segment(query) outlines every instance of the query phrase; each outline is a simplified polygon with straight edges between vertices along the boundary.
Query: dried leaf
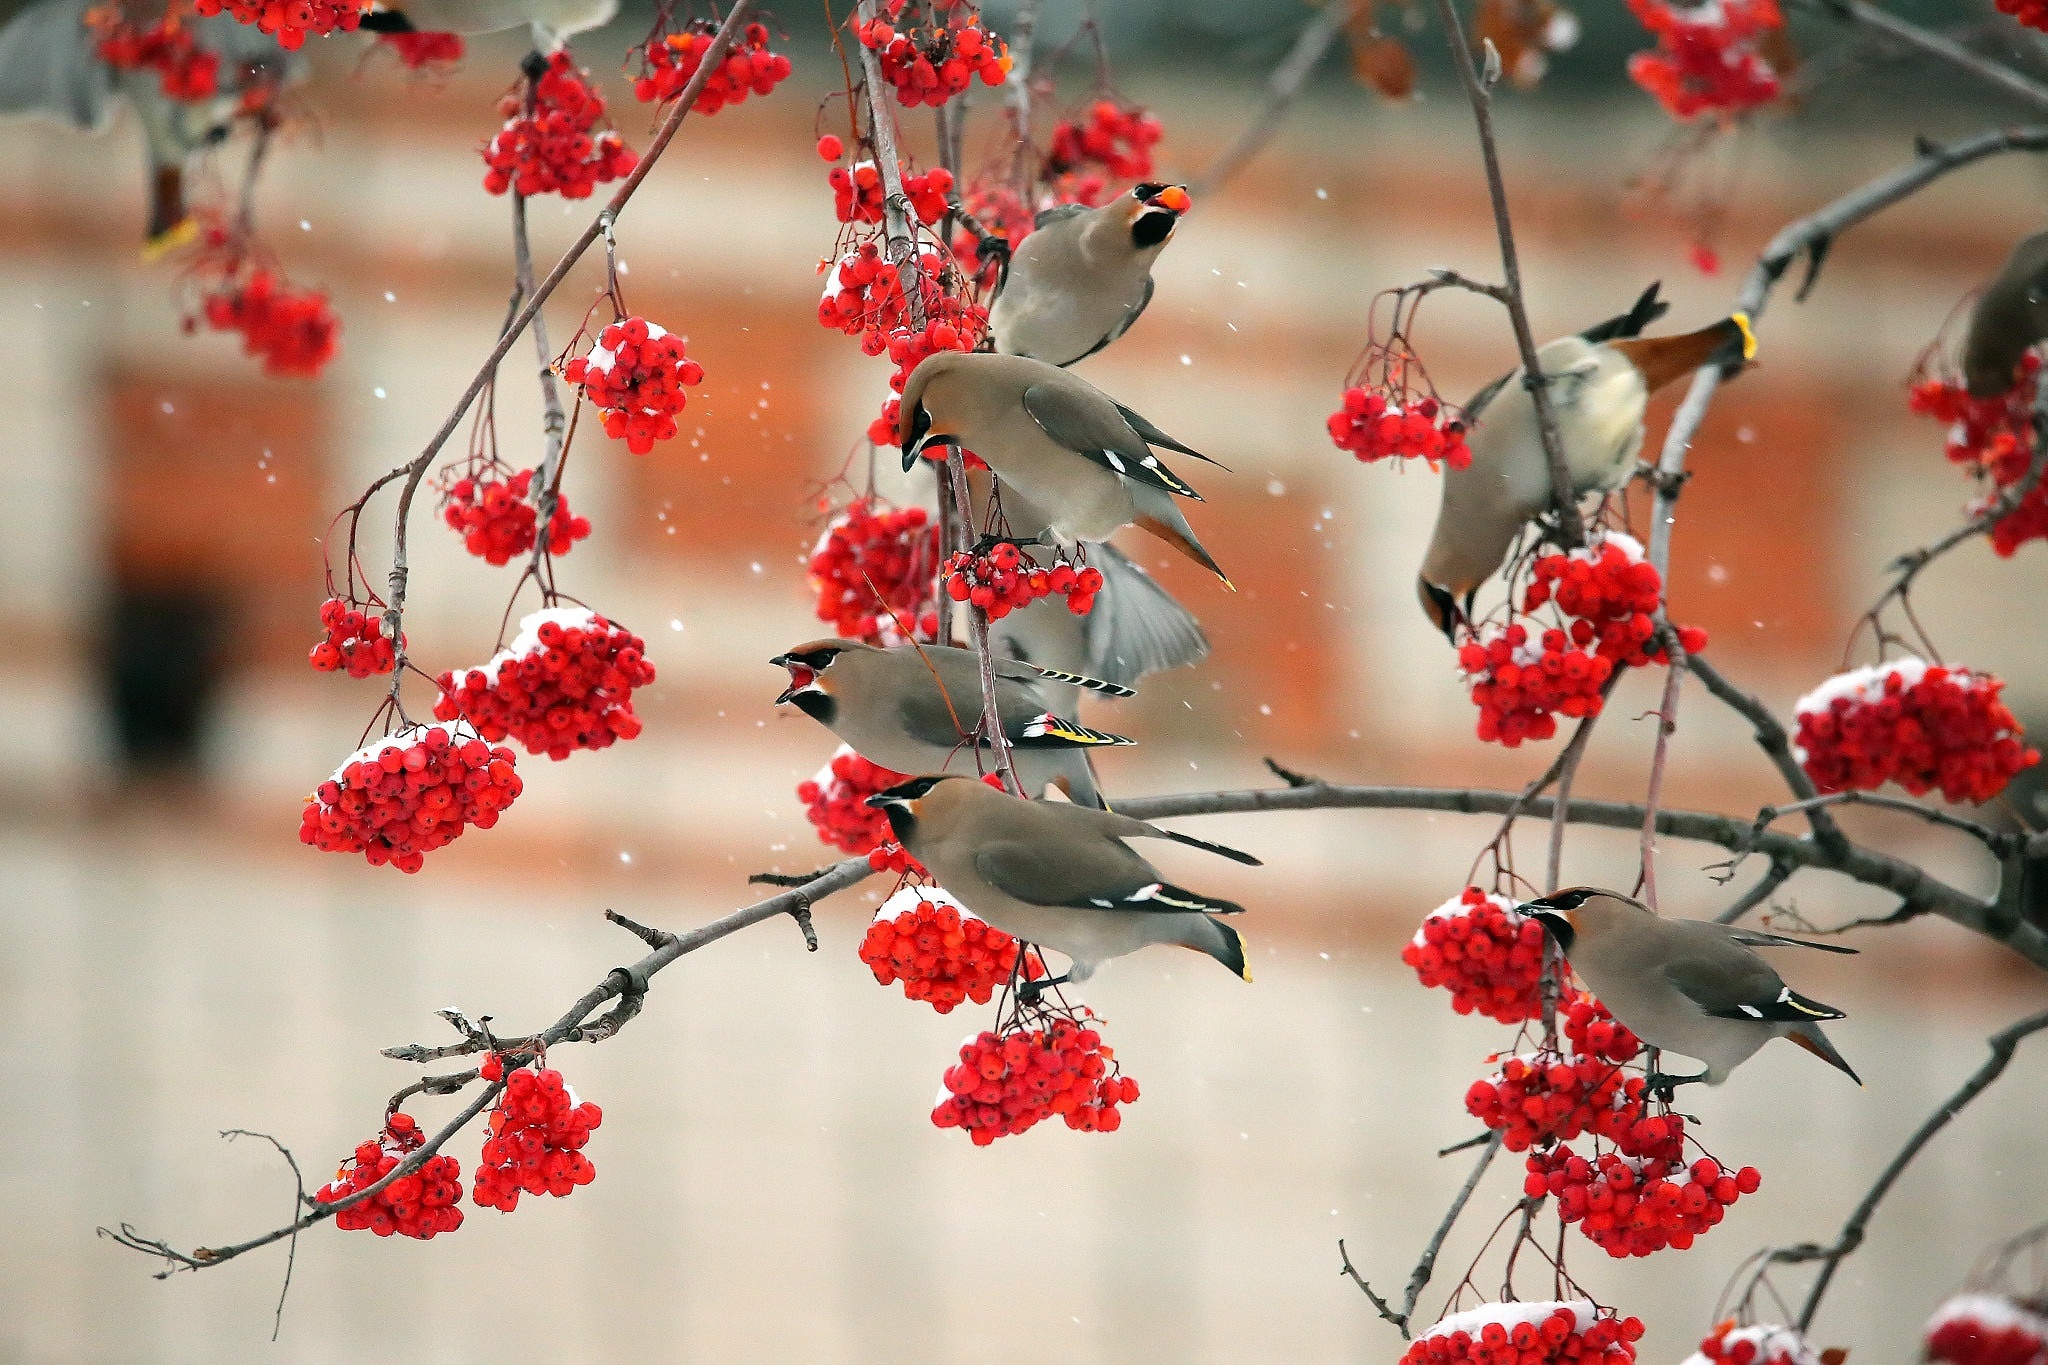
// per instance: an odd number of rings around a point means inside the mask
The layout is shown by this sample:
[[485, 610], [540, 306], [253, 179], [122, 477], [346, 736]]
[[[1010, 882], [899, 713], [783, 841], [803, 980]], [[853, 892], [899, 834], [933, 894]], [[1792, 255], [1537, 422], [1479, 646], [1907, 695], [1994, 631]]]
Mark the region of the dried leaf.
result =
[[1416, 70], [1413, 58], [1405, 44], [1395, 37], [1375, 32], [1361, 35], [1355, 28], [1349, 35], [1354, 77], [1390, 101], [1405, 101], [1413, 96], [1416, 83]]
[[1845, 1365], [1849, 1355], [1848, 1348], [1831, 1347], [1822, 1351], [1820, 1357], [1822, 1365]]

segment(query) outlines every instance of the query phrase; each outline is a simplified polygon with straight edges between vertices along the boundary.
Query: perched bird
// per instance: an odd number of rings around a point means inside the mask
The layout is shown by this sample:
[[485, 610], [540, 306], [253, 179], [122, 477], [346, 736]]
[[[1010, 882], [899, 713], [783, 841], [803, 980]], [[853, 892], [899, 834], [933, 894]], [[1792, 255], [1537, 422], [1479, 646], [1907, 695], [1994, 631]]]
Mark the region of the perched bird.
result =
[[929, 444], [950, 444], [972, 449], [993, 471], [1005, 490], [1013, 487], [1044, 516], [1048, 533], [1061, 548], [1083, 541], [1101, 542], [1125, 525], [1136, 524], [1230, 583], [1198, 540], [1173, 499], [1200, 497], [1149, 449], [1156, 445], [1214, 463], [1081, 379], [1045, 362], [1019, 356], [941, 351], [921, 362], [908, 379], [901, 402], [899, 435], [906, 473]]
[[2004, 395], [2014, 387], [2017, 367], [2024, 352], [2048, 336], [2048, 230], [2023, 238], [2013, 250], [2000, 274], [1988, 284], [1972, 308], [1963, 348], [1963, 369], [1968, 392], [1979, 399]]
[[1185, 186], [1147, 182], [1097, 209], [1067, 204], [1042, 211], [1007, 265], [989, 320], [995, 351], [1065, 367], [1098, 352], [1127, 331], [1150, 302], [1155, 288], [1150, 268], [1192, 203]]
[[[1621, 489], [1632, 475], [1644, 437], [1643, 416], [1649, 396], [1669, 382], [1706, 364], [1738, 367], [1754, 355], [1755, 343], [1746, 315], [1738, 313], [1692, 333], [1669, 337], [1643, 338], [1640, 331], [1668, 310], [1653, 284], [1630, 311], [1576, 335], [1549, 342], [1536, 353], [1577, 495]], [[1431, 621], [1449, 637], [1458, 621], [1468, 620], [1476, 589], [1500, 567], [1526, 522], [1552, 504], [1552, 483], [1532, 400], [1519, 369], [1484, 388], [1465, 407], [1471, 464], [1444, 472], [1439, 513], [1418, 580], [1418, 596]]]
[[[937, 773], [957, 766], [971, 773], [976, 766], [974, 735], [983, 706], [978, 660], [971, 650], [939, 645], [880, 647], [834, 637], [801, 644], [769, 661], [789, 670], [789, 684], [775, 702], [794, 704], [870, 761], [900, 773]], [[1072, 801], [1091, 806], [1104, 805], [1086, 755], [1095, 747], [1132, 745], [1132, 740], [1083, 727], [1050, 712], [1035, 685], [1050, 680], [1115, 696], [1132, 696], [1131, 690], [1084, 677], [1000, 659], [995, 663], [998, 709], [1017, 775], [1028, 793], [1042, 793], [1048, 783], [1057, 784]], [[979, 745], [984, 756], [992, 753], [992, 745]]]
[[1085, 981], [1105, 961], [1156, 943], [1177, 944], [1207, 953], [1249, 981], [1242, 936], [1216, 916], [1241, 913], [1243, 907], [1167, 884], [1124, 840], [1141, 837], [1170, 839], [1258, 867], [1260, 860], [1243, 853], [1111, 812], [1062, 803], [1020, 800], [968, 777], [924, 775], [868, 798], [868, 805], [883, 810], [897, 840], [929, 870], [949, 893], [980, 917], [1023, 940], [1065, 954], [1072, 962], [1066, 975], [1036, 986]]
[[366, 31], [380, 33], [440, 32], [477, 36], [530, 24], [537, 49], [552, 50], [562, 39], [606, 25], [617, 13], [619, 0], [380, 0], [378, 6], [364, 15], [359, 26]]
[[1850, 954], [1856, 949], [1805, 941], [1712, 922], [1662, 918], [1638, 901], [1616, 892], [1578, 886], [1522, 905], [1557, 943], [1576, 973], [1614, 1016], [1651, 1046], [1696, 1058], [1707, 1065], [1698, 1076], [1652, 1076], [1652, 1090], [1703, 1080], [1716, 1086], [1772, 1038], [1785, 1037], [1862, 1083], [1824, 1035], [1819, 1021], [1843, 1018], [1842, 1012], [1794, 993], [1752, 947], [1796, 946]]
[[197, 230], [184, 201], [184, 177], [187, 160], [202, 148], [225, 140], [246, 92], [266, 84], [280, 86], [304, 73], [304, 59], [284, 52], [273, 39], [225, 14], [182, 21], [196, 46], [220, 57], [217, 90], [212, 98], [187, 101], [166, 97], [159, 73], [151, 69], [115, 70], [98, 53], [100, 35], [86, 20], [99, 0], [36, 0], [0, 28], [0, 114], [39, 117], [82, 131], [100, 133], [108, 127], [120, 102], [131, 106], [143, 131], [150, 183], [145, 253], [154, 256], [189, 241]]

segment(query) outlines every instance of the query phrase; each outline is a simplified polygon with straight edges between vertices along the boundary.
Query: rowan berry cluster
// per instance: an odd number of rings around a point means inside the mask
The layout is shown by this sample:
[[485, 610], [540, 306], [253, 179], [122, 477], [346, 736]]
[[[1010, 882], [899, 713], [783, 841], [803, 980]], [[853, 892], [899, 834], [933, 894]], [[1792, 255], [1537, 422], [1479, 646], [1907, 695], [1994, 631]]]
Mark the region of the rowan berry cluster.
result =
[[867, 857], [871, 870], [904, 878], [926, 879], [929, 875], [920, 863], [899, 844], [890, 842], [870, 850]]
[[[1632, 1062], [1644, 1050], [1640, 1038], [1617, 1020], [1593, 995], [1580, 991], [1560, 1005], [1559, 1016], [1562, 1030], [1575, 1053], [1619, 1064]], [[1669, 1135], [1653, 1130], [1636, 1143], [1634, 1150], [1639, 1154], [1650, 1150]]]
[[963, 1043], [959, 1064], [944, 1072], [944, 1092], [931, 1117], [935, 1127], [964, 1129], [976, 1146], [987, 1146], [1001, 1136], [1017, 1134], [1056, 1114], [1073, 1130], [1111, 1132], [1122, 1124], [1119, 1106], [1139, 1099], [1137, 1082], [1120, 1074], [1111, 1049], [1102, 1043], [1100, 1032], [1076, 1019], [1054, 1015], [1035, 1027], [1020, 1026], [1004, 1032], [985, 1031]]
[[[342, 1230], [370, 1230], [380, 1237], [399, 1235], [424, 1240], [461, 1227], [461, 1168], [456, 1159], [439, 1152], [374, 1195], [335, 1213], [335, 1225]], [[334, 1204], [375, 1184], [426, 1142], [415, 1120], [401, 1111], [390, 1114], [380, 1135], [362, 1143], [338, 1169], [334, 1179], [312, 1196], [317, 1204]]]
[[1924, 1328], [1925, 1360], [1953, 1365], [2036, 1365], [2048, 1356], [2048, 1305], [2023, 1304], [1998, 1293], [1966, 1293], [1953, 1296], [1939, 1306]]
[[[536, 470], [524, 469], [503, 477], [489, 473], [461, 475], [443, 484], [442, 516], [447, 525], [462, 535], [466, 551], [498, 567], [534, 549], [538, 511], [529, 499]], [[572, 515], [566, 496], [558, 494], [550, 524], [548, 551], [551, 555], [566, 555], [575, 541], [587, 538], [591, 530], [589, 519]]]
[[977, 74], [986, 86], [1003, 85], [1012, 62], [1003, 43], [972, 18], [957, 18], [937, 27], [899, 30], [882, 18], [861, 22], [856, 33], [862, 45], [874, 52], [884, 81], [891, 87], [904, 107], [937, 106], [966, 90]]
[[2048, 32], [2048, 0], [1995, 0], [1995, 8], [2024, 26]]
[[1491, 628], [1460, 646], [1457, 656], [1479, 714], [1476, 730], [1479, 739], [1512, 748], [1529, 739], [1544, 740], [1554, 737], [1558, 715], [1575, 718], [1598, 714], [1603, 704], [1601, 688], [1615, 667], [1612, 661], [1574, 647], [1563, 629], [1546, 629], [1532, 644], [1527, 627], [1517, 621], [1503, 628]]
[[125, 71], [154, 69], [164, 98], [185, 103], [211, 99], [219, 93], [220, 56], [197, 46], [185, 25], [175, 17], [162, 17], [146, 25], [138, 25], [111, 8], [88, 11], [84, 22], [99, 35], [94, 49], [101, 62], [111, 69]]
[[[1665, 649], [1655, 639], [1654, 615], [1661, 601], [1661, 577], [1632, 536], [1608, 531], [1597, 544], [1569, 552], [1540, 556], [1532, 566], [1532, 579], [1524, 595], [1523, 610], [1530, 613], [1553, 600], [1566, 619], [1566, 631], [1572, 643], [1582, 649], [1590, 645], [1597, 656], [1622, 667], [1643, 666], [1665, 660]], [[1680, 645], [1690, 655], [1707, 647], [1707, 633], [1694, 627], [1678, 627]]]
[[394, 642], [384, 634], [383, 614], [368, 614], [341, 598], [329, 598], [322, 603], [318, 614], [327, 637], [310, 650], [309, 661], [313, 669], [324, 672], [345, 671], [354, 679], [391, 672], [395, 666]]
[[357, 29], [363, 12], [368, 8], [367, 0], [196, 0], [194, 9], [201, 17], [210, 17], [226, 11], [239, 23], [255, 26], [261, 32], [274, 38], [280, 47], [288, 51], [296, 51], [301, 47], [307, 34], [323, 36], [336, 31], [351, 32]]
[[[849, 168], [834, 166], [828, 174], [828, 181], [835, 195], [835, 215], [840, 223], [880, 223], [884, 220], [885, 192], [880, 170], [873, 161], [861, 161]], [[904, 193], [919, 224], [930, 226], [944, 215], [954, 182], [951, 172], [941, 167], [922, 173], [902, 172], [901, 179]]]
[[632, 454], [648, 454], [655, 441], [672, 439], [676, 433], [675, 417], [688, 403], [684, 388], [702, 383], [703, 367], [687, 358], [683, 339], [636, 315], [605, 326], [589, 354], [571, 359], [562, 367], [565, 380], [580, 387], [588, 399], [600, 409], [608, 436], [626, 441]]
[[335, 353], [339, 322], [329, 306], [324, 290], [297, 291], [272, 270], [258, 265], [243, 277], [232, 274], [216, 283], [201, 299], [201, 311], [210, 329], [242, 333], [244, 354], [261, 358], [265, 373], [282, 377], [316, 377]]
[[1617, 1065], [1592, 1056], [1565, 1056], [1551, 1050], [1506, 1058], [1497, 1074], [1474, 1083], [1466, 1094], [1466, 1109], [1486, 1127], [1503, 1133], [1502, 1146], [1516, 1153], [1590, 1132], [1614, 1140], [1628, 1138], [1642, 1111], [1643, 1077], [1624, 1075]]
[[1416, 971], [1424, 987], [1443, 987], [1451, 992], [1453, 1009], [1460, 1014], [1478, 1013], [1503, 1023], [1516, 1024], [1534, 1017], [1541, 1011], [1540, 985], [1545, 939], [1540, 923], [1517, 912], [1509, 899], [1470, 886], [1429, 914], [1401, 954], [1402, 961]]
[[1447, 1315], [1412, 1342], [1400, 1360], [1400, 1365], [1543, 1365], [1575, 1361], [1580, 1365], [1628, 1365], [1636, 1359], [1635, 1343], [1644, 1333], [1644, 1326], [1636, 1317], [1620, 1318], [1586, 1300], [1558, 1302], [1501, 1302]]
[[937, 527], [923, 507], [892, 508], [878, 499], [861, 496], [832, 518], [812, 550], [806, 569], [816, 598], [816, 618], [831, 624], [836, 635], [885, 646], [907, 642], [902, 632], [906, 625], [921, 642], [937, 639], [939, 618], [929, 599], [940, 550]]
[[307, 800], [302, 813], [300, 841], [326, 851], [363, 854], [372, 866], [392, 865], [409, 874], [420, 870], [425, 854], [450, 844], [468, 825], [489, 830], [523, 790], [511, 749], [486, 743], [472, 726], [458, 722], [416, 727], [372, 744], [352, 755]]
[[[890, 336], [907, 324], [907, 300], [898, 266], [886, 258], [878, 241], [866, 241], [826, 268], [828, 278], [819, 304], [818, 317], [823, 326], [860, 338], [864, 354], [881, 355], [889, 349]], [[915, 269], [926, 313], [945, 313], [948, 305], [941, 280], [944, 264], [935, 248], [921, 245]]]
[[1579, 1224], [1583, 1234], [1615, 1258], [1646, 1256], [1669, 1247], [1686, 1250], [1697, 1236], [1720, 1222], [1731, 1204], [1760, 1187], [1761, 1175], [1753, 1166], [1730, 1171], [1708, 1156], [1687, 1164], [1663, 1157], [1628, 1157], [1619, 1152], [1597, 1153], [1590, 1161], [1563, 1144], [1526, 1158], [1525, 1195], [1555, 1197], [1562, 1222]]
[[[940, 889], [905, 886], [892, 895], [878, 911], [859, 948], [859, 956], [882, 986], [901, 982], [906, 999], [927, 1002], [943, 1015], [964, 1001], [987, 1005], [996, 990], [1009, 982], [1018, 968], [1019, 943], [1013, 936], [984, 922]], [[1046, 975], [1036, 953], [1026, 953], [1021, 975], [1036, 980]]]
[[[1966, 467], [1990, 484], [1992, 492], [1970, 506], [1970, 514], [1979, 515], [1997, 493], [2024, 478], [2034, 456], [2033, 410], [2041, 366], [2040, 356], [2030, 351], [2024, 354], [2015, 371], [2015, 384], [2006, 393], [1986, 399], [1973, 398], [1964, 386], [1935, 375], [1923, 375], [1910, 387], [1909, 408], [1949, 426], [1944, 452], [1951, 462]], [[2005, 558], [2031, 539], [2048, 538], [2048, 480], [2044, 480], [2026, 495], [2015, 508], [1993, 525], [1988, 535], [1995, 553]]]
[[1781, 77], [1765, 54], [1765, 43], [1783, 40], [1771, 37], [1784, 27], [1777, 0], [1717, 0], [1713, 5], [1679, 6], [1668, 0], [1627, 0], [1629, 9], [1658, 41], [1657, 51], [1634, 54], [1626, 66], [1631, 79], [1660, 102], [1673, 118], [1686, 122], [1706, 112], [1728, 119], [1769, 103], [1781, 92]]
[[867, 797], [909, 780], [907, 776], [875, 765], [844, 744], [814, 777], [797, 785], [796, 794], [822, 843], [834, 845], [850, 855], [871, 854], [894, 837], [884, 813], [865, 805]]
[[1047, 570], [1010, 542], [999, 542], [982, 555], [963, 550], [947, 558], [943, 567], [947, 594], [953, 601], [970, 603], [995, 621], [1039, 599], [1057, 593], [1065, 596], [1069, 610], [1080, 616], [1090, 611], [1104, 582], [1100, 571], [1087, 565], [1077, 570], [1063, 560]]
[[[707, 79], [692, 106], [692, 114], [708, 116], [744, 101], [751, 94], [766, 96], [792, 72], [789, 57], [768, 50], [769, 32], [765, 25], [752, 22], [729, 49], [716, 70]], [[634, 94], [640, 102], [663, 102], [676, 97], [697, 73], [718, 26], [700, 18], [683, 31], [649, 43], [643, 51], [643, 74], [634, 81]]]
[[1874, 790], [1891, 780], [1916, 796], [1938, 789], [1947, 801], [1981, 803], [2000, 793], [2015, 774], [2039, 762], [2039, 752], [2025, 746], [2022, 726], [1999, 697], [2004, 683], [1992, 675], [1934, 665], [1910, 657], [1833, 676], [1797, 702], [1795, 754], [1819, 791]]
[[1696, 1352], [1680, 1365], [1821, 1365], [1821, 1357], [1795, 1328], [1772, 1325], [1740, 1326], [1732, 1319], [1718, 1325], [1702, 1339]]
[[452, 67], [465, 56], [466, 46], [462, 35], [446, 32], [415, 31], [399, 33], [386, 32], [377, 35], [380, 44], [394, 53], [405, 69], [417, 71], [431, 67]]
[[1424, 395], [1406, 404], [1381, 392], [1354, 385], [1343, 390], [1341, 407], [1326, 419], [1332, 442], [1367, 463], [1389, 458], [1423, 458], [1434, 468], [1439, 462], [1457, 470], [1469, 466], [1472, 456], [1466, 441], [1464, 424], [1432, 396]]
[[1126, 107], [1106, 99], [1095, 101], [1082, 119], [1062, 119], [1053, 128], [1044, 165], [1044, 179], [1091, 166], [1100, 166], [1112, 178], [1142, 182], [1153, 174], [1152, 148], [1160, 141], [1164, 131], [1158, 118], [1138, 106]]
[[[599, 1105], [579, 1101], [558, 1071], [535, 1063], [509, 1072], [497, 1107], [491, 1114], [473, 1186], [474, 1203], [510, 1213], [516, 1207], [521, 1193], [563, 1197], [594, 1179], [594, 1167], [581, 1150], [603, 1117]], [[479, 1070], [486, 1080], [505, 1075], [503, 1058], [494, 1053]]]
[[656, 668], [645, 656], [645, 641], [632, 632], [583, 607], [549, 607], [526, 616], [514, 641], [480, 668], [440, 674], [434, 714], [442, 720], [465, 719], [487, 740], [515, 739], [535, 755], [544, 753], [559, 762], [578, 749], [597, 750], [637, 736], [643, 727], [630, 701], [634, 690], [655, 680]]
[[511, 189], [526, 197], [553, 192], [571, 199], [589, 197], [595, 185], [629, 175], [639, 160], [614, 130], [595, 131], [606, 111], [605, 101], [589, 81], [588, 74], [575, 66], [566, 50], [557, 50], [548, 60], [547, 69], [534, 85], [532, 111], [527, 111], [523, 86], [503, 98], [499, 111], [507, 121], [482, 152], [488, 168], [483, 185], [494, 196]]

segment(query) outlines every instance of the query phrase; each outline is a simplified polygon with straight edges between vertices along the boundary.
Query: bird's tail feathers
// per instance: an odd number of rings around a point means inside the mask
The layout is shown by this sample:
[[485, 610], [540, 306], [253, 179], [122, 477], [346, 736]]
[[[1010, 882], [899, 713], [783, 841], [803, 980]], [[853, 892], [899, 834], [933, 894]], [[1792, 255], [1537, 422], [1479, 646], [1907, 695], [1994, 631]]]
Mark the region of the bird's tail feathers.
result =
[[1167, 493], [1141, 484], [1129, 483], [1135, 513], [1133, 521], [1139, 528], [1157, 537], [1218, 577], [1228, 587], [1234, 588], [1228, 577], [1196, 538], [1185, 517]]
[[1013, 747], [1022, 749], [1045, 748], [1084, 748], [1108, 746], [1129, 746], [1137, 743], [1133, 739], [1085, 727], [1048, 712], [1032, 718], [1011, 742]]
[[1247, 983], [1253, 980], [1248, 967], [1246, 945], [1242, 935], [1232, 926], [1205, 913], [1194, 923], [1191, 938], [1185, 942], [1187, 946], [1206, 953], [1224, 965]]
[[1088, 557], [1105, 579], [1094, 609], [1084, 619], [1089, 667], [1112, 683], [1134, 683], [1147, 674], [1199, 663], [1209, 655], [1210, 643], [1195, 617], [1143, 569], [1111, 545], [1089, 545]]
[[1667, 337], [1619, 339], [1608, 344], [1628, 357], [1643, 376], [1651, 393], [1676, 379], [1708, 365], [1720, 365], [1725, 375], [1738, 370], [1755, 355], [1756, 341], [1747, 315], [1739, 312], [1695, 332]]
[[1595, 344], [1612, 340], [1638, 337], [1651, 324], [1658, 320], [1669, 310], [1670, 303], [1659, 298], [1661, 282], [1653, 282], [1636, 301], [1628, 312], [1606, 320], [1580, 333], [1582, 339]]
[[[1788, 1039], [1847, 1075], [1860, 1086], [1864, 1085], [1855, 1071], [1835, 1049], [1817, 1023], [1804, 1023], [1789, 1029], [1785, 1035]], [[1841, 1017], [1838, 1013], [1827, 1017]]]
[[[1253, 855], [1219, 844], [1207, 841], [1172, 830], [1152, 825], [1148, 832], [1153, 835], [1216, 854], [1247, 866], [1263, 866], [1262, 861]], [[1233, 906], [1218, 913], [1239, 913], [1242, 907]]]
[[1136, 695], [1134, 689], [1125, 685], [1079, 674], [1020, 661], [1040, 678], [1108, 696], [1119, 698], [1128, 698]]

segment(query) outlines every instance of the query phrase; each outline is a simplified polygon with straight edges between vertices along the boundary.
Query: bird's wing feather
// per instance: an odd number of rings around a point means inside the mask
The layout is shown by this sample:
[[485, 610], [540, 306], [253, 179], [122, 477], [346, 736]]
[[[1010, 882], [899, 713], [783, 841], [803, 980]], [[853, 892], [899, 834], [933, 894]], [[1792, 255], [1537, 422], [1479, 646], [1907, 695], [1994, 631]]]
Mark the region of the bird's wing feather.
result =
[[0, 114], [41, 116], [87, 132], [103, 128], [111, 117], [113, 87], [110, 69], [97, 59], [83, 19], [93, 0], [44, 0], [21, 11], [0, 30]]
[[1669, 310], [1670, 304], [1658, 298], [1662, 282], [1653, 282], [1636, 301], [1628, 312], [1603, 321], [1578, 333], [1581, 338], [1595, 344], [1618, 338], [1638, 337], [1646, 327], [1660, 318]]
[[1044, 681], [1056, 682], [1113, 697], [1124, 698], [1136, 695], [1134, 690], [1127, 686], [1097, 678], [1047, 667], [1016, 659], [1004, 659], [997, 662], [996, 669], [999, 677], [1010, 678], [1035, 688]]
[[1113, 683], [1133, 683], [1146, 674], [1201, 662], [1210, 653], [1210, 644], [1197, 619], [1160, 584], [1117, 549], [1106, 544], [1089, 547], [1090, 562], [1104, 575], [1104, 585], [1093, 609], [1083, 620], [1090, 669]]
[[1058, 222], [1090, 212], [1086, 206], [1079, 204], [1062, 204], [1048, 207], [1035, 215], [1033, 222], [1034, 230], [1043, 229]]
[[1064, 362], [1062, 367], [1073, 365], [1098, 353], [1127, 332], [1150, 303], [1155, 289], [1155, 281], [1148, 275], [1144, 278], [1143, 293], [1138, 303], [1126, 312], [1118, 323], [1085, 352], [1071, 360]]
[[981, 713], [981, 699], [978, 691], [965, 692], [957, 686], [945, 687], [905, 687], [897, 694], [897, 717], [905, 733], [919, 742], [943, 748], [970, 747], [972, 734]]
[[[1081, 858], [1048, 859], [1043, 848], [1019, 843], [990, 843], [975, 852], [976, 871], [1000, 892], [1029, 904], [1105, 912], [1242, 914], [1242, 906], [1189, 891], [1161, 880], [1145, 861], [1119, 844], [1096, 844]], [[1122, 860], [1110, 855], [1109, 849], [1120, 851]]]
[[1519, 370], [1501, 376], [1483, 387], [1473, 395], [1463, 407], [1463, 418], [1469, 424], [1476, 421], [1485, 408], [1493, 402]]
[[1778, 935], [1750, 928], [1729, 926], [1728, 933], [1733, 941], [1747, 947], [1765, 947], [1794, 946], [1814, 949], [1837, 954], [1858, 954], [1860, 950], [1852, 947]]
[[[1793, 992], [1767, 963], [1741, 946], [1713, 940], [1700, 933], [1687, 932], [1675, 942], [1676, 952], [1663, 968], [1665, 979], [1712, 1017], [1762, 1022], [1812, 1021], [1844, 1017], [1840, 1012]], [[1666, 931], [1691, 930], [1694, 921], [1665, 921]], [[1699, 930], [1715, 930], [1723, 927], [1700, 923]]]
[[1068, 389], [1041, 383], [1026, 387], [1022, 396], [1023, 407], [1048, 437], [1061, 446], [1137, 483], [1187, 497], [1199, 496], [1151, 453], [1144, 439], [1119, 416], [1113, 419], [1084, 397]]
[[1262, 861], [1253, 855], [1219, 844], [1207, 841], [1172, 830], [1150, 825], [1138, 833], [1138, 837], [1151, 837], [1162, 838], [1211, 852], [1248, 866], [1263, 866]]
[[1221, 462], [1207, 456], [1180, 442], [1160, 429], [1138, 413], [1121, 404], [1116, 404], [1117, 410], [1125, 420], [1148, 444], [1173, 450], [1224, 468]]

